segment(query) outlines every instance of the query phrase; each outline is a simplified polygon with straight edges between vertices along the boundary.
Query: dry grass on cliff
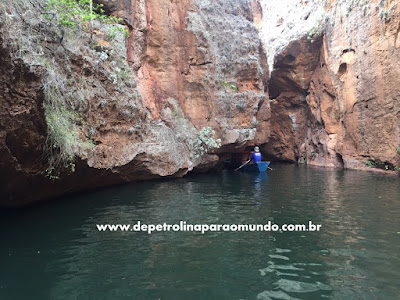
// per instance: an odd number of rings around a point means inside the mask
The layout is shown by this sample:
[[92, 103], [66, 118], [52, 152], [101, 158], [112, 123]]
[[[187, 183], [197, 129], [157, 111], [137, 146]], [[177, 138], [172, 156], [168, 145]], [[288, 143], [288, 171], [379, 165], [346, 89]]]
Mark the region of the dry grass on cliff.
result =
[[81, 115], [74, 111], [74, 104], [75, 92], [68, 83], [72, 77], [67, 72], [70, 67], [69, 51], [62, 47], [60, 41], [63, 35], [67, 34], [74, 37], [73, 42], [73, 47], [80, 47], [84, 31], [77, 29], [70, 29], [61, 33], [60, 27], [44, 18], [43, 5], [39, 2], [33, 0], [29, 1], [19, 0], [11, 4], [0, 3], [0, 18], [1, 34], [12, 51], [16, 62], [29, 69], [31, 73], [43, 78], [42, 82], [44, 111], [47, 128], [47, 138], [44, 153], [45, 158], [48, 162], [48, 167], [44, 174], [52, 179], [56, 179], [61, 171], [66, 168], [73, 172], [74, 168], [73, 162], [77, 154], [92, 147], [92, 143], [81, 134], [80, 127], [84, 123]]
[[65, 85], [65, 81], [60, 72], [55, 71], [52, 67], [48, 71], [43, 87], [45, 98], [44, 102], [47, 131], [46, 151], [49, 163], [49, 167], [46, 171], [48, 176], [55, 179], [62, 168], [67, 168], [73, 171], [74, 165], [75, 155], [83, 151], [90, 149], [93, 145], [89, 140], [85, 140], [80, 137], [79, 124], [82, 125], [83, 121], [82, 117], [77, 113], [68, 109], [66, 100], [69, 94]]
[[[93, 142], [88, 139], [97, 130], [95, 122], [91, 115], [97, 100], [101, 99], [105, 103], [114, 101], [115, 113], [118, 114], [120, 110], [129, 108], [129, 121], [132, 121], [138, 108], [132, 99], [134, 80], [129, 80], [132, 86], [126, 86], [125, 80], [133, 76], [129, 71], [126, 60], [125, 36], [119, 32], [113, 39], [113, 44], [105, 56], [106, 50], [98, 50], [96, 37], [91, 37], [80, 25], [72, 28], [59, 26], [56, 19], [46, 19], [45, 1], [31, 0], [16, 0], [7, 3], [0, 2], [0, 34], [7, 49], [11, 54], [15, 63], [20, 64], [22, 68], [28, 68], [31, 73], [42, 79], [43, 103], [47, 132], [47, 140], [44, 150], [44, 156], [48, 163], [48, 168], [45, 173], [51, 178], [56, 178], [60, 172], [66, 168], [73, 171], [74, 167], [73, 162], [76, 156], [87, 156], [89, 150], [93, 148]], [[107, 32], [113, 25], [96, 23], [102, 32]]]

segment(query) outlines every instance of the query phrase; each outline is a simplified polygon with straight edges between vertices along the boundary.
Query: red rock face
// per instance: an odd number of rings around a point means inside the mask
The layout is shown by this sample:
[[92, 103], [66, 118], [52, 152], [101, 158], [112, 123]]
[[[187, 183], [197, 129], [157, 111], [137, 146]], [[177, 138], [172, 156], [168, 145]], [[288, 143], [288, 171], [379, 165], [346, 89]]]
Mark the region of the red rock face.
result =
[[271, 132], [269, 142], [263, 146], [263, 150], [270, 156], [275, 159], [297, 162], [301, 156], [304, 149], [304, 142], [310, 134], [311, 124], [310, 120], [311, 114], [309, 106], [306, 100], [308, 91], [313, 73], [319, 62], [321, 42], [321, 38], [311, 41], [305, 37], [289, 44], [275, 59], [274, 69], [269, 82], [269, 92], [271, 99], [271, 114], [270, 127]]
[[311, 79], [309, 93], [306, 99], [311, 113], [310, 118], [310, 124], [312, 124], [309, 134], [303, 145], [301, 158], [311, 164], [333, 167], [344, 167], [344, 162], [341, 154], [342, 152], [337, 145], [340, 145], [338, 137], [342, 136], [342, 128], [340, 120], [340, 111], [331, 77], [325, 59], [325, 52], [321, 51], [321, 59]]
[[365, 166], [365, 161], [371, 161], [382, 167], [392, 169], [400, 164], [399, 156], [396, 152], [400, 144], [399, 95], [399, 69], [397, 65], [400, 53], [398, 39], [400, 12], [398, 7], [387, 1], [377, 3], [366, 1], [363, 6], [352, 6], [344, 1], [329, 1], [321, 28], [323, 40], [319, 49], [310, 46], [310, 35], [291, 42], [275, 57], [274, 69], [269, 84], [269, 91], [271, 100], [271, 138], [263, 148], [267, 155], [273, 158], [325, 166], [376, 170]]
[[[160, 112], [170, 105], [167, 99], [176, 99], [186, 118], [198, 129], [209, 126], [216, 130], [216, 136], [222, 139], [223, 145], [240, 145], [252, 139], [249, 129], [255, 132], [256, 118], [259, 103], [264, 100], [264, 82], [268, 72], [255, 28], [249, 21], [253, 21], [252, 7], [249, 3], [239, 4], [232, 3], [197, 6], [194, 2], [146, 1], [146, 48], [130, 53], [131, 63], [137, 72], [138, 86], [144, 98], [145, 105], [151, 112], [153, 119], [162, 120]], [[134, 49], [138, 40], [133, 37], [130, 43], [130, 49]], [[236, 90], [221, 84], [225, 82], [237, 86]], [[236, 45], [230, 42], [241, 38], [243, 44]], [[138, 24], [134, 26], [141, 27], [145, 24]], [[235, 11], [235, 15], [230, 15], [231, 11]], [[249, 36], [242, 36], [245, 31]]]
[[[196, 8], [188, 1], [181, 2], [161, 1], [146, 1], [146, 47], [141, 54], [135, 51], [130, 55], [132, 64], [137, 71], [138, 85], [144, 99], [144, 103], [151, 113], [152, 118], [161, 120], [160, 112], [168, 105], [168, 98], [176, 98], [186, 114], [195, 118], [199, 123], [204, 125], [211, 109], [210, 103], [201, 100], [206, 94], [204, 80], [204, 74], [207, 70], [207, 65], [212, 63], [206, 52], [198, 51], [196, 38], [193, 33], [186, 30], [185, 19], [188, 9]], [[134, 50], [137, 40], [134, 36], [130, 42], [134, 44], [130, 47]], [[189, 97], [191, 101], [185, 101]]]
[[340, 127], [339, 109], [337, 103], [332, 81], [326, 65], [321, 37], [312, 41], [305, 37], [288, 45], [276, 58], [275, 69], [272, 73], [269, 85], [270, 93], [273, 98], [271, 102], [271, 133], [269, 142], [263, 148], [268, 155], [275, 159], [335, 167], [344, 167], [340, 152], [336, 151], [337, 139]]
[[327, 64], [331, 75], [336, 97], [336, 107], [335, 112], [339, 119], [336, 126], [331, 123], [332, 133], [338, 133], [337, 149], [342, 155], [346, 167], [355, 168], [363, 166], [359, 161], [366, 160], [381, 161], [387, 164], [395, 165], [399, 163], [396, 151], [400, 144], [400, 121], [399, 116], [400, 110], [399, 101], [400, 89], [398, 61], [400, 57], [399, 43], [397, 39], [399, 30], [400, 8], [391, 1], [382, 1], [378, 3], [369, 3], [362, 7], [356, 6], [344, 15], [337, 13], [345, 3], [339, 1], [334, 4], [330, 13], [330, 25], [327, 29], [326, 42]]
[[[255, 27], [260, 25], [262, 14], [261, 7], [257, 1], [229, 2], [223, 4], [215, 2], [208, 4], [197, 4], [193, 1], [171, 1], [134, 0], [127, 2], [118, 2], [104, 1], [108, 10], [123, 18], [130, 28], [130, 37], [128, 43], [128, 60], [137, 76], [138, 87], [143, 97], [143, 103], [149, 109], [151, 118], [155, 120], [163, 120], [162, 111], [167, 108], [173, 108], [167, 99], [175, 99], [187, 119], [198, 129], [209, 126], [216, 130], [217, 137], [222, 139], [224, 145], [233, 145], [222, 148], [226, 151], [253, 139], [257, 124], [256, 115], [264, 100], [264, 88], [268, 79], [268, 69], [266, 59]], [[261, 113], [266, 121], [265, 112], [270, 108], [267, 101]], [[224, 82], [237, 86], [237, 91], [221, 84]], [[235, 40], [240, 40], [240, 43], [231, 43]]]
[[[1, 36], [2, 51], [9, 55], [0, 58], [4, 71], [0, 93], [5, 96], [0, 100], [3, 110], [0, 131], [0, 150], [3, 154], [1, 172], [2, 184], [0, 205], [17, 206], [72, 192], [126, 182], [170, 176], [180, 177], [191, 171], [203, 172], [211, 168], [218, 162], [218, 156], [211, 154], [197, 155], [196, 143], [203, 128], [211, 127], [215, 132], [214, 139], [221, 139], [222, 147], [217, 151], [229, 156], [230, 152], [239, 151], [254, 140], [257, 128], [268, 129], [269, 101], [265, 101], [265, 88], [268, 78], [268, 69], [255, 24], [259, 25], [261, 18], [260, 8], [255, 1], [211, 2], [154, 0], [108, 1], [100, 1], [107, 12], [122, 18], [130, 33], [125, 48], [121, 39], [107, 42], [107, 28], [95, 24], [94, 36], [66, 37], [60, 42], [56, 26], [47, 28], [45, 34], [55, 38], [53, 43], [46, 42], [38, 25], [39, 12], [22, 1], [16, 1], [8, 7], [0, 6], [12, 14], [18, 5], [18, 11], [31, 11], [27, 24], [19, 25], [18, 18], [8, 19], [0, 18], [0, 25], [10, 22], [23, 28], [22, 39], [11, 32]], [[49, 68], [55, 78], [62, 81], [64, 99], [69, 109], [79, 114], [78, 134], [82, 141], [90, 139], [94, 146], [88, 150], [75, 149], [76, 170], [71, 174], [66, 170], [60, 174], [62, 179], [53, 181], [44, 176], [47, 165], [46, 151], [45, 90], [49, 77]], [[20, 60], [21, 68], [14, 67], [19, 63], [13, 55], [18, 49], [20, 39], [37, 40], [29, 54]], [[35, 28], [38, 36], [30, 37], [25, 27]], [[258, 140], [265, 138], [264, 130], [259, 130]], [[21, 85], [13, 83], [19, 73]], [[15, 71], [7, 73], [7, 68]]]

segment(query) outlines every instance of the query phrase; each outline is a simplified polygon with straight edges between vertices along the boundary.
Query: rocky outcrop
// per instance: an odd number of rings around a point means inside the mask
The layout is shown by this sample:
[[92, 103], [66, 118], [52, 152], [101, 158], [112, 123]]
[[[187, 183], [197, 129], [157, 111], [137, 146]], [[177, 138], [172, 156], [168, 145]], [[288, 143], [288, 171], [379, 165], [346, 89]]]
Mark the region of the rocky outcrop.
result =
[[[173, 99], [181, 110], [183, 118], [188, 120], [198, 129], [209, 126], [216, 131], [215, 137], [222, 139], [222, 148], [218, 151], [230, 151], [254, 139], [257, 123], [256, 116], [259, 104], [265, 99], [263, 78], [268, 71], [262, 58], [263, 53], [257, 31], [253, 23], [252, 8], [248, 1], [236, 1], [216, 3], [196, 2], [146, 1], [148, 29], [146, 33], [147, 47], [140, 53], [133, 53], [131, 62], [137, 71], [138, 87], [145, 96], [146, 106], [150, 109], [153, 118], [165, 120], [169, 123], [174, 123], [173, 117], [179, 117], [180, 112], [175, 111], [169, 100]], [[231, 43], [235, 40], [240, 40], [240, 43]]]
[[0, 196], [2, 204], [6, 203], [13, 198], [13, 192], [24, 188], [29, 189], [31, 185], [30, 178], [32, 174], [37, 174], [39, 169], [45, 169], [39, 159], [43, 154], [43, 146], [45, 142], [46, 128], [44, 113], [44, 109], [41, 101], [43, 94], [40, 89], [41, 83], [40, 78], [34, 74], [30, 73], [18, 60], [13, 61], [10, 50], [4, 47], [4, 39], [0, 34], [0, 55], [1, 59], [0, 68], [0, 102], [1, 106], [0, 115]]
[[333, 106], [331, 111], [338, 115], [337, 121], [331, 118], [329, 135], [337, 134], [336, 150], [342, 155], [345, 167], [354, 168], [361, 167], [361, 160], [381, 161], [388, 165], [398, 165], [398, 159], [397, 150], [400, 144], [400, 81], [398, 63], [400, 56], [400, 50], [397, 38], [399, 30], [400, 14], [400, 6], [394, 1], [381, 1], [377, 2], [365, 1], [350, 3], [342, 1], [336, 1], [328, 12], [328, 19], [326, 31], [326, 65], [331, 76], [336, 98], [333, 105], [325, 102], [325, 111], [329, 113], [329, 106]]
[[[71, 192], [126, 182], [171, 176], [180, 177], [192, 170], [205, 171], [213, 167], [218, 161], [217, 153], [236, 151], [255, 138], [260, 107], [269, 108], [268, 101], [264, 102], [268, 70], [255, 23], [260, 21], [259, 5], [254, 1], [234, 1], [228, 2], [131, 0], [133, 1], [103, 1], [106, 12], [122, 18], [122, 23], [131, 33], [127, 40], [109, 26], [95, 22], [93, 30], [89, 23], [86, 30], [62, 28], [51, 19], [44, 17], [44, 6], [38, 1], [14, 1], [8, 4], [0, 4], [0, 30], [2, 78], [0, 82], [1, 124], [0, 131], [1, 174], [0, 205], [17, 206]], [[222, 146], [207, 155], [210, 145], [217, 144], [219, 138]]]
[[306, 99], [312, 76], [316, 67], [319, 62], [321, 41], [320, 37], [314, 41], [310, 41], [307, 37], [292, 42], [275, 58], [274, 69], [271, 74], [271, 78], [268, 85], [271, 102], [270, 140], [262, 149], [274, 158], [279, 160], [298, 161], [303, 150], [300, 145], [310, 134], [311, 127], [311, 112]]
[[[122, 1], [103, 1], [108, 11], [123, 18], [130, 28], [130, 37], [128, 43], [128, 61], [135, 72], [138, 88], [141, 92], [145, 106], [149, 109], [152, 119], [164, 121], [179, 131], [174, 118], [183, 118], [196, 128], [211, 127], [216, 131], [215, 137], [222, 139], [222, 148], [216, 152], [233, 151], [254, 139], [258, 122], [256, 116], [265, 98], [265, 88], [268, 78], [268, 67], [256, 26], [261, 20], [261, 9], [258, 1], [223, 1], [215, 2], [193, 1], [167, 1], [137, 0], [130, 1], [128, 5]], [[241, 43], [231, 43], [237, 40]]]
[[397, 37], [399, 32], [400, 8], [395, 1], [293, 1], [287, 10], [275, 10], [281, 4], [277, 1], [263, 1], [264, 13], [274, 11], [273, 17], [262, 21], [263, 27], [262, 36], [266, 51], [273, 62], [270, 84], [271, 112], [271, 131], [270, 140], [263, 148], [267, 155], [274, 158], [325, 166], [365, 169], [371, 169], [368, 165], [392, 170], [400, 164], [398, 152], [400, 143], [399, 96], [399, 70], [397, 63], [400, 53]]

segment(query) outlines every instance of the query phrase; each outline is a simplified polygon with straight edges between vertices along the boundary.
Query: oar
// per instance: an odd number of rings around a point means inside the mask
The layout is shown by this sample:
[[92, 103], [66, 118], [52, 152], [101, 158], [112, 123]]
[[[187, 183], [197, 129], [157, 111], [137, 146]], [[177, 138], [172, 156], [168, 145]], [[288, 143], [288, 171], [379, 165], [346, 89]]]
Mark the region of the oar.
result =
[[247, 161], [239, 167], [233, 171], [236, 171], [240, 169], [251, 161], [252, 160], [249, 160]]
[[273, 170], [275, 170], [269, 167], [268, 168], [268, 169]]

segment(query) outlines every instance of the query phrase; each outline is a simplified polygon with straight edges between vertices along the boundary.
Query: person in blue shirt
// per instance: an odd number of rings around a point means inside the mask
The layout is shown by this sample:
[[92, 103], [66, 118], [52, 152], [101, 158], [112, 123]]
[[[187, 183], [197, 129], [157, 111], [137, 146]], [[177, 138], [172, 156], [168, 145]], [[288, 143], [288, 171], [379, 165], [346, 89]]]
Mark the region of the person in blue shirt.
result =
[[251, 155], [250, 161], [252, 162], [250, 163], [254, 163], [261, 162], [262, 158], [262, 156], [259, 150], [259, 148], [257, 145], [254, 149], [254, 151]]

